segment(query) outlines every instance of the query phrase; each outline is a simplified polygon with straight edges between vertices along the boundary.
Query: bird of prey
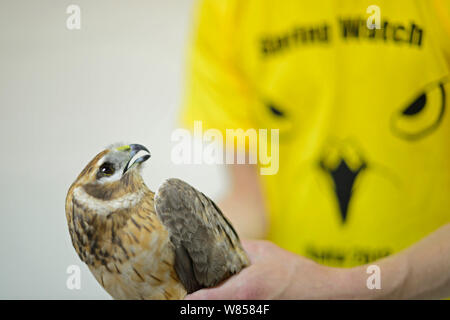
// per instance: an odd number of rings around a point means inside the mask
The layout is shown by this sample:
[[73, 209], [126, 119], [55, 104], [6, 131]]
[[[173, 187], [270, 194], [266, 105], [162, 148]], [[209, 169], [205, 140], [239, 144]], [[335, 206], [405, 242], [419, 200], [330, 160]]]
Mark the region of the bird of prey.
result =
[[155, 194], [147, 188], [140, 173], [141, 165], [150, 158], [150, 152], [140, 144], [120, 145], [116, 144], [109, 147], [94, 157], [79, 175], [68, 191], [65, 207], [69, 230], [73, 245], [81, 260], [85, 262], [99, 283], [115, 299], [183, 299], [187, 294], [202, 288], [214, 286], [236, 273], [249, 264], [248, 258], [233, 227], [213, 201], [190, 185], [178, 179], [168, 179], [160, 186]]

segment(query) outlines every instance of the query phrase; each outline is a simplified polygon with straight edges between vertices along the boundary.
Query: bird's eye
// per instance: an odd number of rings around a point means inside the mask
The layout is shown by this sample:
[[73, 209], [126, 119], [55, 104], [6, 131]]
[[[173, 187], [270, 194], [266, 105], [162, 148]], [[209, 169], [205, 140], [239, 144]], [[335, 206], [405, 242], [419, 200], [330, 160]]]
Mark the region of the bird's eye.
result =
[[99, 170], [99, 174], [102, 176], [109, 176], [115, 173], [115, 169], [113, 164], [109, 162], [106, 162], [102, 164]]

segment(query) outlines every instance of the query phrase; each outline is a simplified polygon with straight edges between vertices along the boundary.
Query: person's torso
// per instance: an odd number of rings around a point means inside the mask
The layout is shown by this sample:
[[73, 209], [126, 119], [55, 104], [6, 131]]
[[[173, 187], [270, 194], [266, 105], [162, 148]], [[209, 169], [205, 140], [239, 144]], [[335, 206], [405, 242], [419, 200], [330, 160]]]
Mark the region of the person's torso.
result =
[[280, 128], [280, 169], [276, 175], [262, 176], [270, 213], [270, 239], [288, 249], [329, 265], [350, 266], [370, 262], [410, 245], [450, 220], [450, 133], [448, 68], [442, 49], [435, 19], [427, 2], [401, 1], [379, 1], [381, 21], [380, 29], [369, 29], [366, 24], [370, 15], [365, 10], [373, 3], [369, 1], [328, 1], [324, 2], [288, 1], [258, 1], [247, 1], [239, 15], [238, 58], [240, 70], [261, 102], [250, 107], [257, 128]]

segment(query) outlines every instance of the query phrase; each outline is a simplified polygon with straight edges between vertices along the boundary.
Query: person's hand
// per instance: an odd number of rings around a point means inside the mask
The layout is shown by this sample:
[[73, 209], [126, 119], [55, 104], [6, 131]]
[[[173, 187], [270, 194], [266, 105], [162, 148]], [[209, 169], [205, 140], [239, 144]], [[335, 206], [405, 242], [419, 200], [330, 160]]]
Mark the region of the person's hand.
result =
[[323, 298], [330, 297], [330, 286], [333, 286], [332, 278], [336, 275], [337, 269], [324, 267], [312, 261], [289, 252], [268, 241], [243, 241], [243, 245], [248, 254], [251, 261], [251, 265], [218, 286], [213, 288], [203, 289], [188, 295], [185, 299], [242, 299], [246, 300], [259, 299], [302, 299]]
[[376, 290], [369, 289], [367, 285], [368, 278], [367, 265], [350, 268], [333, 268], [320, 265], [310, 260], [286, 251], [267, 241], [243, 241], [243, 245], [248, 254], [251, 261], [251, 265], [214, 288], [203, 289], [188, 295], [185, 299], [334, 299], [369, 299], [442, 298], [450, 296], [450, 278], [448, 274], [450, 246], [450, 223], [411, 247], [399, 253], [372, 263], [377, 265], [383, 276], [382, 287]]

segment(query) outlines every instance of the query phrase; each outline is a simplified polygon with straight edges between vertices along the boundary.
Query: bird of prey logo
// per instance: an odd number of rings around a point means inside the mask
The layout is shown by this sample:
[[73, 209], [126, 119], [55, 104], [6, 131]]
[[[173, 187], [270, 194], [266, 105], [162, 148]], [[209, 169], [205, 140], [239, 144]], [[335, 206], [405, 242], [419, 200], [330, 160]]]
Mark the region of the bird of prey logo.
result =
[[212, 200], [186, 183], [178, 179], [169, 179], [161, 185], [155, 194], [147, 188], [140, 174], [141, 166], [151, 155], [143, 145], [133, 144], [123, 146], [113, 145], [98, 154], [84, 169], [70, 188], [66, 200], [66, 214], [69, 230], [73, 245], [81, 260], [85, 262], [97, 280], [114, 299], [183, 299], [186, 294], [205, 287], [211, 287], [226, 279], [248, 265], [249, 261], [232, 226]]
[[339, 205], [339, 209], [343, 223], [347, 222], [350, 201], [353, 195], [355, 182], [360, 173], [368, 167], [367, 163], [358, 150], [349, 144], [343, 144], [345, 145], [334, 146], [329, 146], [325, 154], [319, 161], [320, 168], [326, 172], [332, 179], [334, 192]]

